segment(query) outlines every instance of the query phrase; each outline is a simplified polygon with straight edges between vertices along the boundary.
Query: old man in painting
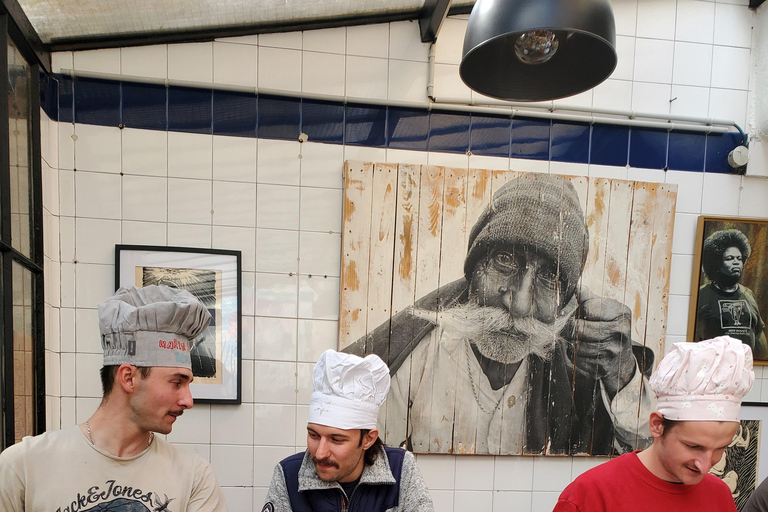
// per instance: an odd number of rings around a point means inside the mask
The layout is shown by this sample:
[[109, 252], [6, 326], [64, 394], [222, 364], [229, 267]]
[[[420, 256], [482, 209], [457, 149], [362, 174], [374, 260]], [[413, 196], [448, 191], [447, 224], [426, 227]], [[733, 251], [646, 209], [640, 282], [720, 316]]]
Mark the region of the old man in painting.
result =
[[386, 438], [389, 445], [402, 442], [415, 451], [506, 454], [575, 453], [608, 454], [645, 445], [648, 428], [642, 418], [647, 418], [653, 406], [643, 369], [652, 367], [652, 352], [634, 345], [630, 338], [631, 318], [629, 308], [614, 300], [597, 297], [579, 284], [589, 245], [589, 235], [576, 190], [570, 182], [554, 175], [527, 174], [501, 186], [471, 231], [463, 278], [439, 288], [347, 348], [351, 353], [378, 353], [388, 364], [393, 374], [387, 417], [407, 418], [406, 439]]

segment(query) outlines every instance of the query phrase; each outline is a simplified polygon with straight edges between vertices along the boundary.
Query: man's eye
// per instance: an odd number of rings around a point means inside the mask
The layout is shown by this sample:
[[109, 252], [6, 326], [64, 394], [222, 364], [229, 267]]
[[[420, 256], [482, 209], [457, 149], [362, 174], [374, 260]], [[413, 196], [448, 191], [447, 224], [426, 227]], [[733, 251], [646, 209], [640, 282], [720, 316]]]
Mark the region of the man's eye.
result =
[[505, 252], [502, 252], [495, 254], [493, 260], [496, 266], [501, 270], [510, 273], [514, 273], [518, 271], [518, 266], [511, 254]]
[[555, 288], [557, 284], [558, 278], [557, 272], [553, 270], [542, 270], [538, 272], [536, 277], [538, 282], [544, 286], [551, 288]]
[[537, 284], [542, 287], [548, 289], [552, 290], [556, 289], [557, 285], [557, 280], [554, 278], [550, 278], [543, 276], [537, 276]]

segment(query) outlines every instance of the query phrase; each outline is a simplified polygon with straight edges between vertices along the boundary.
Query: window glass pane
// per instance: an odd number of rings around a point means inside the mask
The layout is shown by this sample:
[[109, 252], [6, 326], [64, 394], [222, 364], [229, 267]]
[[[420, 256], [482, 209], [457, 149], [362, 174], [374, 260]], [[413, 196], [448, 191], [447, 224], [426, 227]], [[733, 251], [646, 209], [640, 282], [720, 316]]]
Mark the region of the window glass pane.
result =
[[11, 185], [11, 245], [21, 253], [31, 258], [31, 233], [31, 206], [30, 149], [31, 131], [31, 72], [28, 64], [10, 39], [8, 39], [8, 70], [9, 158]]
[[13, 325], [14, 407], [15, 441], [20, 442], [22, 437], [34, 434], [34, 422], [35, 412], [33, 352], [34, 343], [33, 334], [33, 274], [14, 261], [13, 266]]

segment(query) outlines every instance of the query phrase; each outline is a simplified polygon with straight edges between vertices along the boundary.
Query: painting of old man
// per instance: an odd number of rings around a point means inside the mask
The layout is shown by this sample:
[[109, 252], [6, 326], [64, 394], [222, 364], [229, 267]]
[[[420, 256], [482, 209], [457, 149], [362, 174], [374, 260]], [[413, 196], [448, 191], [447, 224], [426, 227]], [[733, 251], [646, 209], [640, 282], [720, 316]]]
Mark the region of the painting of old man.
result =
[[[606, 455], [642, 447], [647, 441], [646, 419], [652, 407], [652, 395], [647, 388], [647, 376], [662, 348], [675, 191], [665, 186], [622, 181], [530, 173], [475, 171], [413, 166], [357, 166], [348, 166], [343, 263], [340, 344], [344, 350], [359, 354], [376, 353], [388, 362], [394, 380], [381, 421], [387, 442], [425, 453], [560, 454]], [[357, 180], [370, 179], [374, 191], [389, 180], [390, 197], [372, 195], [363, 220], [356, 215], [367, 189], [357, 186]], [[360, 307], [360, 266], [366, 265], [365, 306]]]

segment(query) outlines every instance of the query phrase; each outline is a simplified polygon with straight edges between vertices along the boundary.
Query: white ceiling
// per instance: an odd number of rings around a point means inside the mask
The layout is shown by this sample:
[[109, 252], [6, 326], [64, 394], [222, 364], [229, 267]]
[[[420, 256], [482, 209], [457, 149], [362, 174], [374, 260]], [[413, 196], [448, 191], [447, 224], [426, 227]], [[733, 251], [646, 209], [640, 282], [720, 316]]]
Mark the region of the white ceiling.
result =
[[[154, 36], [194, 34], [231, 31], [241, 34], [250, 30], [256, 32], [266, 27], [298, 28], [320, 23], [331, 27], [336, 19], [339, 24], [355, 24], [349, 20], [359, 19], [387, 21], [388, 16], [394, 19], [417, 19], [426, 0], [16, 0], [44, 44], [57, 46], [103, 40], [110, 38], [123, 39]], [[475, 0], [456, 0], [450, 5], [469, 8]]]

